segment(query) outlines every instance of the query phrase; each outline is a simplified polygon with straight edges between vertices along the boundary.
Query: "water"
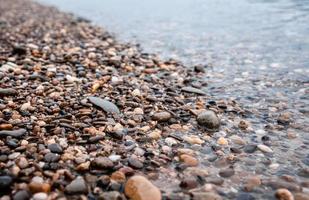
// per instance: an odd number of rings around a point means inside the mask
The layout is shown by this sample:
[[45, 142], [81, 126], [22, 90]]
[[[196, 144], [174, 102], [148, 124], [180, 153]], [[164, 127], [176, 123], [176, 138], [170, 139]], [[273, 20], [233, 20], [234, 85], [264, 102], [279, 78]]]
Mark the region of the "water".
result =
[[[212, 66], [207, 68], [205, 78], [209, 83], [207, 90], [216, 99], [235, 99], [244, 108], [253, 112], [248, 118], [255, 130], [264, 128], [279, 112], [291, 112], [294, 126], [290, 127], [288, 131], [296, 132], [300, 137], [292, 141], [286, 138], [287, 130], [275, 130], [271, 137], [279, 147], [275, 149], [274, 162], [280, 161], [287, 171], [296, 174], [298, 169], [293, 163], [308, 159], [309, 139], [307, 135], [308, 130], [306, 126], [309, 122], [309, 94], [309, 0], [168, 0], [109, 0], [38, 0], [44, 3], [57, 6], [62, 10], [71, 12], [89, 19], [113, 33], [120, 40], [126, 42], [139, 43], [146, 52], [157, 53], [164, 58], [175, 58], [180, 60], [190, 67], [197, 64]], [[264, 170], [263, 174], [268, 175], [272, 172]], [[250, 141], [249, 136], [243, 136]], [[302, 166], [308, 165], [303, 162]]]

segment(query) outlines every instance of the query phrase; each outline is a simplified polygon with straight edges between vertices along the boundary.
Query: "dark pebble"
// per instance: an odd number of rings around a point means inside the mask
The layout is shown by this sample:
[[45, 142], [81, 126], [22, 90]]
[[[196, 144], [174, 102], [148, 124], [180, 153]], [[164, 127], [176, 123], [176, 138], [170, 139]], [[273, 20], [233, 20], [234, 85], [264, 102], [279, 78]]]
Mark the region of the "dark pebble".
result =
[[218, 117], [214, 111], [209, 110], [201, 113], [197, 116], [197, 121], [199, 125], [203, 126], [207, 129], [211, 131], [215, 131], [219, 129], [220, 125], [220, 121]]
[[184, 92], [197, 94], [202, 95], [206, 95], [206, 93], [202, 90], [196, 88], [190, 87], [183, 87], [181, 90]]
[[20, 190], [16, 192], [13, 196], [13, 200], [29, 200], [31, 196], [29, 192], [26, 190]]
[[250, 153], [254, 153], [257, 149], [257, 145], [253, 144], [248, 144], [250, 145], [246, 145], [243, 150], [245, 151], [243, 152]]
[[9, 88], [6, 89], [0, 88], [0, 96], [12, 96], [17, 94], [17, 91], [15, 89]]
[[48, 153], [44, 156], [44, 160], [47, 162], [55, 162], [59, 161], [60, 157], [58, 154], [52, 153]]
[[99, 158], [95, 158], [91, 163], [93, 167], [104, 169], [110, 169], [114, 167], [114, 164], [113, 163], [109, 158], [105, 157], [97, 157]]
[[22, 136], [27, 132], [26, 129], [19, 129], [10, 131], [6, 130], [0, 131], [0, 137], [4, 137], [9, 136], [13, 137], [18, 138]]
[[247, 193], [241, 193], [237, 196], [236, 200], [255, 200], [255, 199], [251, 194]]
[[133, 167], [134, 168], [139, 169], [143, 168], [143, 163], [140, 161], [134, 158], [129, 158], [128, 161], [129, 166]]
[[[12, 177], [6, 175], [4, 176], [0, 176], [0, 189], [3, 190], [9, 189], [13, 182], [13, 181]], [[2, 191], [0, 191], [0, 192], [4, 192]]]
[[62, 147], [58, 144], [57, 143], [53, 143], [53, 144], [48, 145], [48, 149], [53, 153], [57, 153], [61, 154], [63, 151]]
[[219, 174], [220, 176], [225, 178], [233, 176], [235, 173], [235, 171], [233, 169], [229, 168], [228, 169], [224, 169], [220, 170]]
[[93, 104], [101, 108], [107, 113], [115, 113], [119, 114], [120, 112], [120, 111], [116, 105], [109, 101], [102, 99], [98, 97], [88, 97], [89, 101]]

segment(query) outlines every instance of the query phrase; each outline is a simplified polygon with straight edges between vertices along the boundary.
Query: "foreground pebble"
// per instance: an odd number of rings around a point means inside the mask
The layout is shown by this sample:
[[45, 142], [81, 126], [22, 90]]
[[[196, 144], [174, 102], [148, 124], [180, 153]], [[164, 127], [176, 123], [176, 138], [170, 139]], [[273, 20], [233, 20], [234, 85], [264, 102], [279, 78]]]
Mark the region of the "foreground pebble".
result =
[[155, 186], [148, 180], [145, 177], [141, 176], [133, 176], [126, 182], [125, 187], [125, 193], [130, 199], [135, 200], [161, 200], [161, 193], [159, 189]]

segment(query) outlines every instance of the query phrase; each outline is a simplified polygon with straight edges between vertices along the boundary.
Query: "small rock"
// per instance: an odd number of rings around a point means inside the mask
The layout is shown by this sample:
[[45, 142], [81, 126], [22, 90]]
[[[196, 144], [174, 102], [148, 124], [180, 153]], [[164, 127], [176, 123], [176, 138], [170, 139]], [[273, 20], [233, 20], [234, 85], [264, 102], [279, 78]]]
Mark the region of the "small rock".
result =
[[12, 96], [17, 94], [17, 91], [15, 89], [9, 88], [6, 89], [0, 88], [0, 96]]
[[134, 176], [130, 178], [125, 185], [125, 192], [126, 196], [133, 200], [161, 200], [161, 194], [160, 190], [149, 181], [149, 180], [142, 176]]
[[192, 194], [193, 198], [191, 199], [196, 200], [222, 200], [222, 197], [215, 193], [211, 192], [195, 192], [193, 193]]
[[56, 153], [61, 154], [63, 151], [62, 147], [58, 144], [56, 143], [51, 143], [53, 144], [50, 144], [49, 143], [48, 148], [52, 153]]
[[257, 145], [257, 148], [261, 151], [265, 153], [272, 153], [273, 151], [271, 148], [265, 145], [261, 144]]
[[131, 158], [128, 159], [128, 162], [129, 166], [130, 166], [136, 169], [140, 169], [143, 168], [143, 163], [140, 161], [136, 159], [131, 157]]
[[198, 165], [199, 163], [197, 159], [189, 155], [183, 154], [181, 155], [180, 156], [180, 161], [181, 161], [187, 165], [193, 167]]
[[197, 116], [197, 120], [198, 124], [205, 127], [209, 130], [214, 131], [218, 130], [220, 125], [220, 121], [215, 112], [214, 112], [210, 110], [209, 111], [205, 111], [201, 113]]
[[254, 196], [253, 196], [249, 193], [242, 193], [244, 192], [240, 193], [237, 197], [236, 200], [255, 200]]
[[89, 101], [93, 104], [101, 108], [107, 113], [113, 113], [120, 114], [120, 111], [116, 105], [109, 101], [102, 99], [98, 97], [88, 97]]
[[152, 119], [156, 121], [162, 122], [169, 121], [167, 120], [171, 119], [172, 115], [168, 112], [157, 112], [159, 113], [155, 113], [152, 117]]
[[27, 186], [29, 186], [29, 190], [33, 193], [39, 193], [41, 192], [46, 193], [50, 192], [51, 186], [47, 183], [41, 183], [39, 182], [33, 181]]
[[27, 132], [26, 129], [19, 129], [10, 131], [6, 130], [0, 131], [0, 137], [4, 137], [9, 136], [16, 138], [18, 138], [22, 136]]
[[37, 193], [33, 195], [32, 199], [35, 200], [47, 200], [48, 196], [46, 193], [40, 192], [41, 193]]
[[257, 187], [261, 185], [261, 180], [259, 176], [250, 176], [252, 177], [248, 177], [244, 186], [244, 189], [249, 192], [253, 190], [256, 186]]
[[124, 173], [120, 171], [115, 171], [117, 172], [112, 173], [111, 178], [113, 180], [121, 183], [125, 182], [126, 178], [126, 177]]
[[227, 178], [233, 176], [235, 173], [234, 169], [228, 168], [227, 169], [223, 169], [219, 171], [219, 175], [222, 177]]
[[190, 189], [196, 188], [198, 185], [198, 183], [195, 177], [186, 177], [181, 181], [179, 186], [182, 188], [189, 190]]
[[99, 158], [95, 158], [91, 163], [92, 166], [103, 169], [110, 169], [114, 167], [114, 164], [109, 158], [105, 157], [97, 157]]
[[198, 137], [198, 136], [193, 135], [191, 136], [185, 136], [183, 137], [184, 141], [185, 141], [191, 144], [199, 144], [199, 145], [204, 143], [205, 142]]
[[174, 138], [168, 137], [164, 140], [165, 142], [168, 146], [172, 146], [178, 144], [178, 143]]
[[292, 194], [289, 190], [282, 188], [281, 188], [277, 190], [275, 194], [275, 197], [279, 200], [294, 200], [294, 198]]
[[90, 161], [87, 161], [87, 162], [79, 164], [76, 168], [77, 171], [85, 171], [89, 169], [90, 165]]
[[85, 180], [83, 179], [84, 178], [80, 176], [75, 179], [69, 184], [65, 187], [65, 192], [69, 194], [83, 194], [88, 193], [88, 190]]
[[257, 145], [253, 144], [249, 144], [244, 147], [244, 152], [249, 153], [254, 153], [256, 151], [257, 147]]
[[205, 94], [207, 93], [202, 90], [196, 88], [190, 87], [183, 87], [181, 90], [188, 93], [193, 93], [201, 95], [207, 95]]
[[294, 199], [297, 200], [309, 200], [309, 196], [308, 192], [306, 193], [294, 193]]
[[9, 130], [13, 129], [13, 125], [11, 124], [0, 124], [0, 130]]
[[0, 176], [0, 189], [3, 190], [9, 189], [13, 182], [13, 181], [12, 177], [8, 176], [4, 175], [6, 176]]
[[13, 200], [29, 200], [31, 196], [30, 195], [28, 191], [26, 190], [20, 190], [16, 192], [13, 196]]
[[55, 162], [59, 161], [60, 157], [58, 154], [52, 153], [48, 153], [44, 156], [44, 160], [47, 162]]
[[28, 160], [24, 157], [20, 157], [16, 162], [17, 165], [22, 169], [27, 168], [29, 165]]
[[218, 144], [221, 145], [228, 145], [228, 141], [223, 137], [220, 137], [217, 141]]

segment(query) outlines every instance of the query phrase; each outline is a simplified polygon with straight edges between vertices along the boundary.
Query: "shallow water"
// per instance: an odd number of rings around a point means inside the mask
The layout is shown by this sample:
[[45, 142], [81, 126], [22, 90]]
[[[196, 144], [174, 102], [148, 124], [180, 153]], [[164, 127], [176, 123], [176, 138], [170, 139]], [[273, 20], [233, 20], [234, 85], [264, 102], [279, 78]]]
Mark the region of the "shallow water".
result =
[[[265, 176], [278, 175], [288, 172], [295, 176], [299, 168], [308, 167], [309, 147], [308, 126], [309, 96], [309, 0], [168, 0], [143, 0], [38, 0], [45, 3], [58, 6], [61, 10], [68, 11], [87, 18], [100, 25], [115, 34], [118, 39], [127, 42], [139, 43], [146, 52], [156, 53], [165, 58], [176, 58], [191, 66], [198, 64], [209, 65], [205, 78], [210, 85], [205, 89], [216, 99], [234, 99], [251, 112], [246, 117], [251, 123], [254, 130], [264, 129], [267, 124], [271, 124], [280, 112], [290, 112], [293, 117], [293, 126], [282, 130], [274, 130], [267, 132], [272, 142], [275, 154], [271, 159], [273, 163], [279, 163], [280, 167], [275, 171], [263, 169], [264, 165], [261, 161], [265, 158], [259, 154], [252, 158], [259, 164], [252, 166], [238, 166], [245, 170], [260, 170]], [[252, 135], [243, 135], [248, 141], [257, 142], [264, 135], [257, 131]], [[297, 132], [298, 139], [291, 140], [286, 137], [287, 131]]]

